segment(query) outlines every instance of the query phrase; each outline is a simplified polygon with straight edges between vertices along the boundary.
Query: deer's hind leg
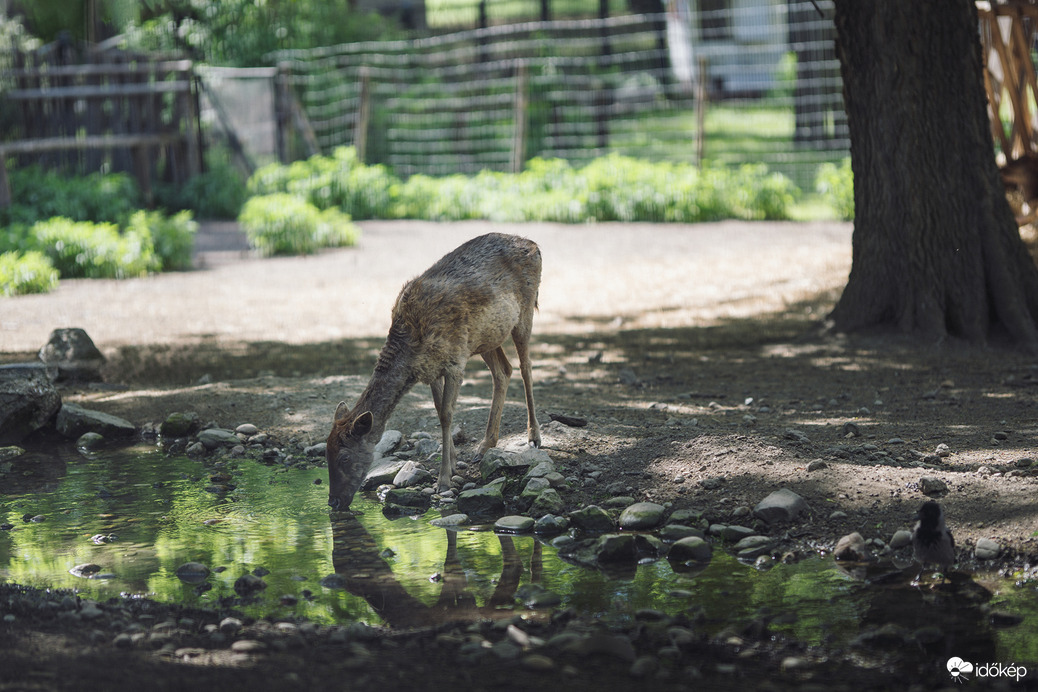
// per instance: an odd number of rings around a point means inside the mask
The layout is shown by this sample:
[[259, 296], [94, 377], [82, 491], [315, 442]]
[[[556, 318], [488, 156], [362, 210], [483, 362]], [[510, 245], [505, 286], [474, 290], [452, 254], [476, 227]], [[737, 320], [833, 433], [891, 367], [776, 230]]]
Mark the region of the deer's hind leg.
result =
[[493, 384], [492, 402], [485, 435], [478, 448], [474, 461], [478, 462], [488, 450], [496, 446], [499, 439], [500, 421], [510, 379], [512, 372], [512, 368], [502, 347], [498, 347], [481, 355], [491, 372]]
[[528, 414], [528, 439], [530, 446], [541, 447], [541, 439], [538, 422], [536, 418], [532, 382], [532, 367], [529, 354], [529, 341], [532, 331], [532, 314], [513, 329], [512, 336], [519, 360], [520, 373], [523, 381]]
[[453, 416], [461, 381], [461, 372], [448, 372], [431, 383], [432, 396], [438, 414], [442, 436], [441, 461], [437, 485], [439, 492], [451, 488], [451, 480], [455, 472], [455, 466], [457, 459], [457, 452], [454, 446], [451, 431]]

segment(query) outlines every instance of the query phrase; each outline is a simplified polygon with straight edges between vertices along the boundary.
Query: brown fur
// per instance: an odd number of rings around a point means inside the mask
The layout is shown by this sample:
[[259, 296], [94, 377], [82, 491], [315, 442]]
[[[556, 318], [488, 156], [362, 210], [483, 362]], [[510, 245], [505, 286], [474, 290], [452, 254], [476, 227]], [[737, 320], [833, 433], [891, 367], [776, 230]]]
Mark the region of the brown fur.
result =
[[517, 236], [489, 234], [471, 240], [444, 256], [426, 272], [404, 285], [393, 309], [392, 326], [369, 383], [352, 411], [342, 402], [337, 409], [327, 448], [331, 506], [341, 508], [349, 503], [373, 460], [372, 448], [384, 431], [388, 417], [401, 398], [416, 382], [430, 384], [442, 431], [443, 453], [437, 487], [442, 490], [449, 488], [457, 456], [449, 431], [465, 364], [470, 356], [480, 354], [492, 372], [494, 391], [486, 433], [477, 450], [476, 459], [498, 443], [501, 412], [512, 369], [501, 345], [511, 336], [519, 358], [528, 411], [528, 441], [540, 445], [539, 429], [534, 410], [531, 369], [528, 347], [541, 274], [541, 255], [536, 243]]

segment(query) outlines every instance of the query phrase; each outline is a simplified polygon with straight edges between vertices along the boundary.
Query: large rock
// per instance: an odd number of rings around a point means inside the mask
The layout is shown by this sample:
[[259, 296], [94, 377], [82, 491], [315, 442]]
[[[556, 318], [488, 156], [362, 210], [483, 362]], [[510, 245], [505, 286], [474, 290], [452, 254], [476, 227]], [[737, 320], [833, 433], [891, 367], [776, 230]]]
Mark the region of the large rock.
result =
[[457, 507], [458, 511], [467, 514], [493, 514], [502, 512], [504, 508], [504, 502], [500, 482], [486, 486], [462, 492], [458, 498]]
[[17, 443], [30, 434], [50, 422], [61, 407], [61, 397], [48, 376], [47, 367], [38, 363], [13, 364], [0, 367], [0, 444]]
[[543, 449], [527, 447], [518, 452], [494, 448], [487, 451], [480, 463], [480, 470], [482, 481], [486, 483], [502, 475], [524, 474], [544, 462], [551, 462], [550, 456]]
[[116, 416], [86, 409], [78, 405], [66, 402], [61, 408], [56, 419], [56, 427], [59, 433], [68, 438], [77, 439], [86, 432], [94, 432], [109, 440], [130, 437], [136, 433], [136, 429], [132, 423]]
[[618, 521], [620, 528], [626, 530], [646, 530], [655, 528], [662, 522], [666, 510], [662, 505], [650, 502], [638, 502], [627, 507], [621, 514]]
[[58, 380], [101, 381], [101, 371], [106, 359], [82, 328], [65, 328], [52, 331], [48, 341], [39, 351], [38, 356], [43, 363], [56, 368]]
[[398, 473], [402, 470], [407, 461], [393, 457], [385, 457], [374, 462], [366, 475], [361, 487], [362, 490], [370, 490], [385, 484], [392, 484]]
[[587, 532], [597, 533], [604, 532], [613, 531], [615, 527], [612, 519], [606, 511], [595, 505], [590, 505], [570, 513], [569, 517], [575, 526]]
[[807, 509], [807, 505], [804, 499], [791, 490], [784, 488], [772, 493], [762, 500], [754, 509], [754, 515], [768, 524], [791, 521]]

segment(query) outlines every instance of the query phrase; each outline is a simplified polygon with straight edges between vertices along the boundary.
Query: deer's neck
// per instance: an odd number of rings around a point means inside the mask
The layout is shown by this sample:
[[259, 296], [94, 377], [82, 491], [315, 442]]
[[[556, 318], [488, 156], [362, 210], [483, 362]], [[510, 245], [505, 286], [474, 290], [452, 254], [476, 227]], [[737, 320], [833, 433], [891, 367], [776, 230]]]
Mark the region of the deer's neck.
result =
[[398, 329], [394, 325], [380, 353], [371, 379], [358, 401], [355, 410], [373, 412], [374, 423], [370, 436], [377, 440], [385, 430], [389, 416], [402, 398], [418, 382], [413, 367], [413, 351], [407, 334]]

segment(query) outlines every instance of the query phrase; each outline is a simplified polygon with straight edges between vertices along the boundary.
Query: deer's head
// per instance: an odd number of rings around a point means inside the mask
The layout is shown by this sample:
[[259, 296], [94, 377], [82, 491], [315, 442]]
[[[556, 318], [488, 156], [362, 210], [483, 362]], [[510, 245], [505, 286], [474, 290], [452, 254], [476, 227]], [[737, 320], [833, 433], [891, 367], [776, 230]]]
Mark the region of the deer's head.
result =
[[333, 510], [340, 511], [348, 509], [353, 497], [360, 487], [372, 463], [374, 456], [374, 442], [366, 441], [366, 436], [371, 432], [374, 421], [371, 411], [350, 411], [345, 402], [340, 402], [336, 408], [332, 429], [327, 441], [326, 457], [329, 475], [329, 505]]

